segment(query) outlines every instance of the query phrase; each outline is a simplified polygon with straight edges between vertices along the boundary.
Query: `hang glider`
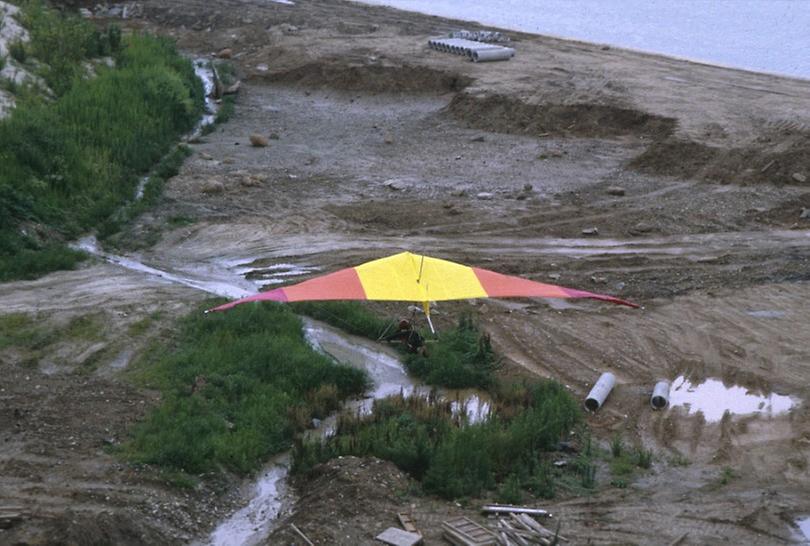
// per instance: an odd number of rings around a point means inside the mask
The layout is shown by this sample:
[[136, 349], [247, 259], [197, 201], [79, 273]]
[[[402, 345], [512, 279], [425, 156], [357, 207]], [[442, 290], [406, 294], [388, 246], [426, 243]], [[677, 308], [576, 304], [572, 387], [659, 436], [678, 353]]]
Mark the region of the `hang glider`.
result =
[[341, 270], [296, 284], [264, 292], [227, 303], [208, 311], [223, 311], [244, 303], [260, 301], [290, 302], [324, 300], [365, 300], [418, 302], [423, 307], [426, 317], [430, 320], [429, 302], [482, 298], [536, 297], [541, 298], [587, 298], [637, 308], [636, 304], [611, 296], [542, 283], [436, 258], [405, 252]]

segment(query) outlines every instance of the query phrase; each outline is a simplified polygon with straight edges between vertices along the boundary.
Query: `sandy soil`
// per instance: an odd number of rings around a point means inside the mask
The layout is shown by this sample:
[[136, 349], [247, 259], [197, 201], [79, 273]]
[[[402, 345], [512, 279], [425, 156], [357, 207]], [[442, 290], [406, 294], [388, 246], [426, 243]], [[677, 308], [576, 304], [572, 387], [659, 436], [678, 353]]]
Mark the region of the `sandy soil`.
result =
[[[589, 303], [563, 305], [532, 301], [462, 303], [438, 306], [436, 319], [445, 324], [461, 309], [475, 309], [514, 372], [558, 378], [581, 397], [602, 371], [614, 371], [620, 383], [604, 409], [588, 420], [603, 442], [616, 433], [657, 453], [652, 471], [623, 490], [604, 485], [595, 496], [550, 503], [578, 544], [662, 544], [688, 534], [681, 544], [779, 544], [793, 541], [795, 517], [810, 513], [810, 407], [810, 335], [804, 302], [809, 295], [810, 221], [799, 216], [810, 203], [810, 153], [810, 83], [511, 32], [518, 55], [508, 63], [478, 65], [426, 49], [426, 38], [467, 24], [331, 0], [300, 0], [293, 6], [257, 1], [143, 1], [145, 18], [127, 24], [176, 36], [182, 47], [198, 55], [230, 47], [244, 83], [233, 120], [193, 146], [196, 153], [167, 188], [166, 203], [142, 218], [127, 237], [134, 242], [154, 229], [164, 232], [160, 243], [138, 254], [146, 263], [177, 273], [214, 276], [252, 271], [273, 279], [273, 266], [325, 272], [405, 248], [544, 281], [619, 295], [644, 305], [640, 311]], [[75, 407], [81, 391], [61, 386], [100, 380], [122, 394], [112, 398], [111, 426], [89, 412], [85, 420], [121, 433], [136, 415], [125, 410], [132, 401], [149, 397], [124, 386], [109, 369], [126, 345], [135, 357], [162, 326], [205, 295], [97, 263], [82, 270], [0, 287], [3, 311], [38, 313], [46, 324], [64, 323], [93, 309], [105, 310], [104, 351], [87, 373], [84, 354], [97, 340], [81, 340], [33, 354], [2, 355], [2, 375], [12, 377], [26, 360], [36, 380], [15, 383], [11, 401], [24, 412], [38, 406], [30, 383], [68, 389], [53, 411]], [[123, 509], [128, 504], [86, 500], [87, 480], [104, 481], [117, 463], [91, 437], [68, 471], [47, 462], [74, 511], [89, 515], [103, 509], [150, 534], [178, 539], [208, 530], [227, 500], [213, 500], [201, 516], [194, 511], [203, 492], [171, 512], [187, 523]], [[653, 413], [646, 402], [655, 379], [682, 376], [697, 382], [711, 377], [761, 393], [793, 396], [798, 406], [785, 416], [730, 416], [716, 423], [678, 408]], [[431, 500], [370, 491], [364, 472], [353, 485], [339, 490], [353, 503], [364, 495], [388, 499], [341, 517], [360, 530], [345, 540], [310, 520], [302, 521], [322, 543], [365, 543], [380, 523], [409, 502], [424, 513], [454, 513]], [[49, 507], [54, 488], [35, 483], [33, 471], [3, 472], [2, 501]], [[2, 428], [4, 468], [22, 468], [51, 431], [27, 437]], [[298, 514], [321, 506], [330, 495], [329, 470], [311, 484], [298, 484], [303, 494]], [[13, 530], [23, 540], [68, 512], [57, 504]], [[137, 499], [183, 495], [135, 476]], [[130, 342], [129, 323], [163, 310], [154, 331]], [[277, 135], [266, 149], [249, 147], [249, 134]], [[179, 216], [196, 220], [190, 225], [169, 231], [168, 219]], [[723, 467], [733, 467], [735, 478], [721, 482]], [[202, 191], [213, 181], [222, 182], [222, 192]], [[581, 231], [594, 226], [600, 235], [586, 238]], [[69, 363], [61, 373], [52, 373], [56, 361]], [[607, 193], [615, 185], [624, 189], [623, 196]]]

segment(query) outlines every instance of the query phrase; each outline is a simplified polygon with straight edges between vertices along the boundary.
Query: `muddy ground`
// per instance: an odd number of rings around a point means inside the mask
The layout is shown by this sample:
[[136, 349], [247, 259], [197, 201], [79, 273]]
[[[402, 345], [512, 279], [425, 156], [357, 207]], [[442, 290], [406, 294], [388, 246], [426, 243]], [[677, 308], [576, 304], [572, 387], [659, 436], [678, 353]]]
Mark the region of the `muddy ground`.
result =
[[[474, 309], [508, 362], [507, 372], [557, 378], [582, 397], [601, 371], [613, 371], [620, 382], [603, 411], [587, 419], [604, 443], [616, 433], [657, 453], [653, 469], [623, 489], [610, 487], [607, 475], [595, 495], [547, 503], [575, 544], [666, 544], [686, 534], [681, 544], [782, 544], [795, 540], [794, 518], [810, 513], [810, 329], [805, 302], [810, 294], [810, 219], [800, 217], [810, 201], [810, 83], [714, 67], [582, 43], [511, 33], [518, 55], [510, 62], [477, 65], [426, 49], [426, 38], [469, 24], [331, 0], [301, 0], [292, 5], [256, 1], [142, 1], [143, 16], [126, 24], [174, 36], [186, 51], [203, 55], [229, 47], [243, 83], [234, 119], [192, 146], [196, 154], [167, 186], [165, 203], [143, 217], [123, 241], [132, 248], [158, 233], [161, 241], [136, 253], [149, 265], [206, 280], [246, 276], [277, 283], [408, 249], [548, 282], [618, 295], [643, 305], [635, 311], [588, 302], [492, 301], [437, 306], [438, 323], [447, 324], [461, 310]], [[88, 545], [109, 529], [109, 543], [181, 542], [205, 535], [236, 500], [239, 490], [227, 482], [192, 492], [173, 489], [151, 472], [135, 473], [107, 451], [155, 397], [127, 386], [121, 370], [206, 293], [96, 262], [79, 271], [52, 274], [39, 281], [0, 284], [2, 313], [29, 313], [45, 328], [75, 334], [1, 353], [0, 504], [21, 505], [27, 518], [0, 536], [0, 541], [43, 543], [63, 536]], [[364, 543], [392, 522], [393, 512], [409, 506], [433, 537], [441, 520], [427, 514], [453, 514], [462, 508], [409, 494], [400, 483], [377, 489], [373, 472], [334, 464], [312, 483], [298, 483], [300, 500], [291, 519], [324, 543]], [[753, 393], [790, 395], [796, 407], [784, 416], [736, 416], [714, 422], [679, 408], [653, 413], [646, 402], [654, 380], [682, 376], [745, 386]], [[336, 516], [353, 529], [347, 539], [331, 534], [328, 519], [310, 516], [330, 501], [358, 508]], [[69, 328], [78, 318], [101, 324], [90, 336]], [[266, 149], [249, 146], [251, 132], [273, 137]], [[294, 542], [283, 526], [269, 543]]]

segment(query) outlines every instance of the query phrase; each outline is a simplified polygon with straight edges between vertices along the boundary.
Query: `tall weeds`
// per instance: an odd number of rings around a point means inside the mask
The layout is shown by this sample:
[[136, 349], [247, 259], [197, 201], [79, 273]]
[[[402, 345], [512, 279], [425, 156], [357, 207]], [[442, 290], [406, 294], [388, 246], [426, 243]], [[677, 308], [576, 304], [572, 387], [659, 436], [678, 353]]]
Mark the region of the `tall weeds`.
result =
[[348, 366], [338, 365], [309, 347], [303, 336], [301, 322], [286, 306], [274, 305], [242, 306], [226, 313], [204, 315], [201, 309], [184, 319], [172, 351], [157, 348], [140, 363], [134, 374], [137, 381], [146, 386], [161, 390], [162, 402], [135, 430], [124, 452], [132, 460], [191, 473], [199, 473], [224, 467], [244, 474], [255, 469], [272, 454], [289, 448], [300, 409], [310, 416], [321, 416], [335, 409], [338, 399], [363, 392], [368, 380], [363, 372]]
[[[81, 19], [64, 19], [35, 1], [24, 3], [24, 21], [31, 33], [31, 49], [50, 71], [45, 77], [58, 97], [53, 101], [33, 96], [24, 97], [9, 117], [0, 122], [0, 280], [32, 278], [50, 270], [72, 266], [81, 254], [68, 251], [59, 243], [103, 222], [120, 206], [133, 197], [138, 175], [145, 172], [168, 151], [181, 134], [191, 129], [203, 107], [203, 90], [189, 61], [182, 58], [170, 41], [149, 36], [133, 36], [121, 42], [120, 31], [109, 29], [103, 36]], [[85, 77], [82, 62], [90, 54], [113, 53], [116, 68], [97, 65], [95, 78]]]
[[506, 412], [513, 417], [506, 418], [498, 412], [485, 422], [469, 424], [453, 412], [450, 404], [433, 398], [408, 398], [400, 395], [375, 402], [372, 413], [368, 416], [344, 415], [340, 417], [336, 436], [324, 443], [319, 441], [299, 442], [294, 451], [294, 472], [304, 472], [319, 462], [342, 455], [373, 456], [389, 460], [422, 482], [425, 491], [447, 498], [479, 495], [501, 484], [501, 496], [518, 496], [523, 489], [545, 496], [554, 496], [554, 485], [550, 467], [543, 454], [554, 450], [557, 445], [580, 420], [579, 406], [560, 384], [548, 381], [525, 386], [527, 396], [522, 399], [520, 412]]

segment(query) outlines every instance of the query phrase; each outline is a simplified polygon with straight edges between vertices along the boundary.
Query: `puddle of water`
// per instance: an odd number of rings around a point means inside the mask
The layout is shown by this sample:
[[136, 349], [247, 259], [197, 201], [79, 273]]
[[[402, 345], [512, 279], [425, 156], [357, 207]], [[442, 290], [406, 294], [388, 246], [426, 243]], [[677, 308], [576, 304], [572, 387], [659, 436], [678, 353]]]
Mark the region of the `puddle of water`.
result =
[[239, 275], [251, 281], [260, 288], [270, 285], [280, 284], [288, 282], [293, 278], [308, 275], [320, 271], [319, 267], [303, 264], [301, 265], [289, 263], [278, 263], [263, 267], [253, 267], [246, 263], [235, 264], [234, 272]]
[[286, 495], [286, 479], [289, 471], [290, 463], [289, 454], [284, 454], [266, 466], [254, 486], [255, 490], [253, 497], [249, 504], [235, 513], [216, 528], [211, 535], [209, 543], [212, 546], [248, 546], [260, 543], [270, 532], [274, 523], [281, 513]]
[[692, 384], [685, 376], [680, 376], [673, 381], [670, 393], [670, 407], [683, 406], [690, 415], [702, 412], [707, 422], [716, 422], [720, 420], [726, 411], [739, 415], [762, 414], [770, 416], [782, 414], [791, 410], [798, 402], [789, 396], [774, 394], [761, 395], [752, 393], [748, 389], [736, 385], [727, 387], [718, 379], [709, 379], [697, 384]]
[[802, 536], [798, 537], [802, 544], [810, 544], [810, 516], [806, 516], [808, 517], [803, 517], [796, 520], [796, 525]]
[[772, 310], [753, 310], [745, 312], [750, 316], [758, 318], [782, 318], [786, 316], [786, 313], [782, 311]]

